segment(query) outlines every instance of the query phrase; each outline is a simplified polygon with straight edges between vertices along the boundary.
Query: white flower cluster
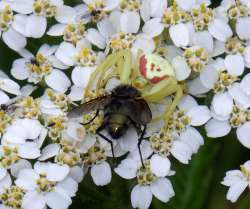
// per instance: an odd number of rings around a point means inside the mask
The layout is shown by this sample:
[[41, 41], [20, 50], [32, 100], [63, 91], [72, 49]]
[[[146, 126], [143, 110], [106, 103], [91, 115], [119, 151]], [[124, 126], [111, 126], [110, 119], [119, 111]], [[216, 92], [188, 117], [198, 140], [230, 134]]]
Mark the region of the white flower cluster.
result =
[[[76, 195], [78, 184], [89, 170], [94, 183], [99, 187], [110, 183], [112, 176], [116, 174], [125, 179], [136, 179], [136, 183], [131, 192], [131, 203], [134, 208], [148, 209], [154, 196], [165, 203], [176, 194], [168, 177], [176, 174], [171, 168], [172, 157], [185, 164], [189, 163], [193, 154], [204, 144], [204, 139], [196, 128], [204, 125], [208, 137], [215, 138], [226, 136], [232, 129], [236, 129], [237, 138], [243, 146], [250, 148], [250, 74], [247, 70], [250, 66], [250, 0], [223, 0], [217, 8], [212, 8], [210, 0], [84, 0], [73, 7], [64, 4], [64, 0], [0, 0], [0, 39], [11, 49], [19, 54], [20, 58], [13, 60], [12, 68], [8, 70], [12, 78], [0, 71], [0, 135], [1, 139], [0, 152], [0, 208], [7, 209], [66, 209], [72, 204], [71, 198]], [[121, 50], [129, 50], [131, 56], [128, 62], [134, 70], [138, 63], [138, 54], [151, 56], [156, 55], [160, 61], [145, 67], [148, 72], [139, 71], [136, 86], [140, 87], [146, 83], [154, 90], [154, 85], [158, 87], [158, 82], [172, 80], [155, 95], [162, 100], [155, 102], [153, 98], [148, 102], [154, 119], [147, 126], [145, 137], [140, 145], [137, 129], [131, 128], [116, 141], [106, 133], [101, 135], [96, 132], [105, 120], [102, 112], [89, 123], [85, 123], [95, 116], [93, 112], [84, 113], [77, 118], [68, 118], [68, 112], [80, 104], [80, 100], [94, 98], [98, 95], [93, 88], [88, 98], [83, 98], [91, 81], [94, 85], [107, 84], [101, 89], [105, 95], [116, 86], [123, 82], [115, 73], [126, 74], [126, 67], [121, 73], [122, 60], [118, 59], [110, 76], [105, 77], [103, 72], [98, 81], [93, 81], [93, 76], [106, 60], [115, 59]], [[222, 184], [230, 187], [227, 198], [234, 202], [250, 183], [250, 165], [247, 161], [240, 170], [229, 171]], [[26, 47], [26, 43], [46, 35], [61, 41], [58, 45], [43, 44], [33, 55]], [[123, 156], [113, 173], [109, 162], [114, 156], [118, 161]], [[160, 68], [155, 69], [155, 64], [161, 67], [162, 62], [168, 62], [167, 73], [163, 75]], [[161, 117], [167, 112], [171, 113], [167, 118]], [[177, 105], [171, 106], [175, 101], [179, 96]], [[18, 83], [28, 83], [21, 87]], [[183, 89], [179, 95], [177, 88]], [[138, 142], [141, 149], [141, 154], [138, 148]]]

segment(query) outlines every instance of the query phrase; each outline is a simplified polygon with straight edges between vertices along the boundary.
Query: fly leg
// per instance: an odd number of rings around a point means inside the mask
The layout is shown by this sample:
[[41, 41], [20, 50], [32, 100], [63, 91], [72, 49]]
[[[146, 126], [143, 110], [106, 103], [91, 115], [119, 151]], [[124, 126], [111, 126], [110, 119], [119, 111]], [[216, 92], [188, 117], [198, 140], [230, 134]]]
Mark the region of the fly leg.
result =
[[99, 114], [99, 110], [97, 110], [93, 118], [92, 119], [85, 123], [79, 123], [82, 125], [87, 125], [93, 122], [95, 119]]
[[111, 149], [113, 161], [114, 162], [115, 157], [114, 153], [114, 149], [112, 140], [102, 134], [101, 131], [105, 128], [101, 126], [101, 127], [97, 129], [96, 134], [109, 143], [111, 147]]
[[137, 144], [139, 152], [141, 162], [143, 167], [145, 167], [143, 161], [143, 159], [141, 151], [141, 146], [140, 148], [142, 141], [143, 141], [146, 130], [146, 125], [144, 125], [142, 132], [138, 140], [138, 144]]

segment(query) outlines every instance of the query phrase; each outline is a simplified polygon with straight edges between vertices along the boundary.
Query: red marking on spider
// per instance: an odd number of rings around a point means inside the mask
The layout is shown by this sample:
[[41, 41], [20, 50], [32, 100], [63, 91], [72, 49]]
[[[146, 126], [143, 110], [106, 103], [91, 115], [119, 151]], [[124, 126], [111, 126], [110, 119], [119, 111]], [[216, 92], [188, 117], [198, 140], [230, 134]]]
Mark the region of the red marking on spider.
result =
[[[139, 70], [141, 74], [145, 79], [149, 80], [149, 82], [155, 84], [169, 77], [168, 75], [160, 76], [162, 77], [156, 76], [150, 79], [147, 76], [147, 70], [148, 70], [150, 69], [147, 69], [147, 64], [148, 60], [147, 60], [145, 55], [144, 55], [142, 56], [141, 57], [139, 63]], [[154, 70], [155, 66], [154, 62], [153, 64], [152, 62], [150, 70], [152, 71]], [[159, 72], [162, 70], [159, 68], [158, 68], [155, 70]]]

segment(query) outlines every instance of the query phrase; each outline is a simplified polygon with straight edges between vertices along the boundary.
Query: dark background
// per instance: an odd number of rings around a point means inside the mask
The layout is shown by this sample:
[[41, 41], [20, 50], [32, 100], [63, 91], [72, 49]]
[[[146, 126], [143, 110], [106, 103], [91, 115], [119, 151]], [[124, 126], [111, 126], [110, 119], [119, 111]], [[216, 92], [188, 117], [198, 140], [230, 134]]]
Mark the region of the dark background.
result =
[[[173, 184], [176, 195], [166, 205], [154, 198], [152, 203], [150, 209], [250, 209], [250, 200], [249, 191], [245, 191], [236, 204], [233, 204], [226, 200], [226, 196], [227, 188], [220, 184], [227, 170], [236, 169], [242, 164], [250, 158], [250, 151], [242, 146], [238, 141], [234, 133], [224, 138], [212, 139], [205, 137], [204, 130], [200, 130], [205, 138], [205, 145], [201, 147], [198, 153], [192, 159], [189, 165], [184, 165], [174, 160], [172, 169], [176, 171], [176, 175], [170, 178]], [[112, 182], [108, 186], [102, 187], [96, 187], [88, 174], [79, 186], [79, 190], [76, 197], [73, 199], [73, 203], [70, 209], [78, 209], [82, 208], [89, 209], [128, 209], [132, 208], [130, 202], [130, 194], [132, 187], [137, 183], [134, 181], [128, 181], [121, 178], [113, 173]], [[13, 60], [19, 56], [16, 53], [7, 48], [1, 40], [0, 43], [0, 69], [4, 70], [8, 75]], [[44, 43], [55, 44], [60, 43], [61, 39], [57, 39], [46, 36], [37, 40], [29, 39], [27, 48], [34, 52]], [[65, 0], [68, 5], [76, 5], [81, 0]], [[212, 1], [214, 6], [218, 5], [221, 1]], [[208, 101], [201, 101], [206, 103]]]

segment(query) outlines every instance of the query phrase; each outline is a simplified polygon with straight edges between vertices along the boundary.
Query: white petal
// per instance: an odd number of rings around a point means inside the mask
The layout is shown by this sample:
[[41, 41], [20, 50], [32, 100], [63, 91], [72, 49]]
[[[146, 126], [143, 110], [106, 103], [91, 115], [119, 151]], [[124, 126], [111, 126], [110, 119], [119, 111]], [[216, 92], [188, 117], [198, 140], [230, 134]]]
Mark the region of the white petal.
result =
[[57, 191], [50, 192], [45, 195], [45, 200], [48, 206], [52, 209], [67, 209], [72, 202], [70, 198], [70, 197], [67, 196], [63, 191], [59, 193], [57, 190], [59, 189], [55, 190]]
[[112, 177], [110, 165], [106, 162], [103, 162], [103, 163], [96, 165], [94, 165], [91, 169], [91, 175], [94, 182], [97, 186], [102, 186], [106, 185], [111, 182], [111, 177]]
[[34, 170], [30, 169], [26, 169], [26, 168], [19, 171], [17, 180], [15, 181], [16, 185], [24, 189], [29, 190], [33, 190], [37, 187], [36, 183], [36, 179], [40, 178], [39, 177], [37, 173]]
[[75, 17], [76, 12], [75, 9], [69, 6], [63, 5], [64, 6], [57, 7], [57, 12], [55, 18], [58, 22], [67, 24], [68, 23], [74, 22], [73, 21]]
[[179, 24], [171, 26], [169, 30], [169, 33], [172, 40], [174, 44], [178, 47], [183, 47], [188, 45], [190, 37], [189, 39], [189, 31], [187, 27], [183, 23], [179, 23]]
[[75, 64], [75, 60], [74, 59], [77, 54], [77, 51], [75, 47], [71, 43], [63, 42], [59, 45], [59, 47], [56, 52], [55, 55], [57, 59], [58, 59], [64, 64], [68, 66], [73, 66]]
[[7, 94], [0, 90], [0, 105], [3, 104], [7, 103], [9, 100], [9, 96]]
[[244, 181], [241, 181], [237, 183], [230, 187], [228, 192], [227, 195], [227, 199], [231, 201], [232, 202], [236, 202], [236, 201], [240, 195], [241, 195], [248, 185], [248, 182]]
[[7, 176], [6, 174], [5, 177], [1, 179], [0, 184], [0, 193], [2, 193], [3, 192], [5, 188], [9, 188], [12, 184], [12, 181], [10, 176], [7, 172]]
[[20, 94], [20, 87], [17, 83], [10, 79], [6, 79], [8, 78], [4, 79], [0, 79], [0, 89], [1, 89], [11, 94], [18, 95]]
[[84, 89], [81, 87], [80, 87], [73, 85], [71, 88], [70, 94], [67, 96], [73, 101], [79, 101], [83, 99], [83, 95]]
[[82, 168], [78, 166], [75, 166], [71, 168], [69, 175], [71, 177], [77, 182], [80, 183], [82, 180], [84, 176], [83, 168]]
[[229, 73], [229, 74], [237, 76], [241, 75], [244, 71], [244, 61], [241, 55], [237, 54], [238, 55], [227, 55], [225, 59], [225, 64], [226, 68]]
[[164, 0], [153, 0], [155, 1], [150, 1], [148, 2], [150, 7], [150, 13], [151, 17], [162, 17], [164, 10], [165, 9], [167, 8], [168, 4], [168, 2]]
[[171, 149], [171, 154], [182, 163], [187, 164], [188, 164], [188, 163], [191, 158], [192, 152], [191, 148], [187, 145], [179, 141], [174, 141]]
[[200, 77], [196, 77], [198, 78], [191, 80], [193, 81], [188, 82], [188, 92], [193, 95], [198, 95], [206, 93], [209, 91], [209, 88], [205, 87], [202, 82], [201, 83]]
[[22, 208], [25, 209], [44, 209], [46, 204], [44, 198], [35, 191], [30, 191], [32, 192], [28, 192], [24, 195], [22, 204]]
[[[41, 16], [32, 15], [27, 18], [27, 20], [25, 30], [25, 32], [26, 36], [36, 38], [41, 38], [44, 34], [46, 30], [47, 24], [46, 18]], [[40, 27], [37, 27], [38, 26]]]
[[250, 106], [250, 97], [243, 92], [241, 88], [239, 83], [235, 83], [234, 85], [233, 83], [233, 86], [229, 88], [229, 93], [237, 103], [238, 104], [242, 105], [241, 106], [246, 108]]
[[158, 178], [150, 187], [150, 188], [152, 192], [155, 197], [163, 202], [168, 202], [170, 198], [174, 196], [175, 194], [173, 187], [171, 183], [168, 179], [164, 178]]
[[117, 174], [123, 178], [128, 179], [132, 179], [136, 177], [136, 173], [138, 168], [138, 164], [135, 160], [131, 159], [127, 158], [129, 159], [126, 159], [122, 160], [120, 164], [119, 164], [117, 168], [114, 169], [114, 170]]
[[152, 19], [151, 19], [145, 23], [142, 29], [142, 31], [150, 37], [155, 37], [161, 34], [164, 29], [164, 27], [161, 23], [161, 19], [159, 18], [154, 18]]
[[178, 81], [180, 81], [184, 80], [188, 78], [191, 72], [191, 70], [184, 58], [182, 56], [178, 56], [174, 58], [172, 62], [172, 65], [175, 71], [175, 74]]
[[68, 177], [62, 181], [58, 183], [56, 187], [58, 187], [64, 190], [70, 197], [75, 196], [76, 192], [77, 192], [78, 186], [77, 182], [72, 178], [70, 177]]
[[203, 85], [208, 88], [211, 89], [213, 88], [215, 84], [218, 80], [218, 73], [214, 67], [214, 66], [210, 64], [210, 65], [205, 66], [204, 70], [200, 73], [200, 79]]
[[25, 26], [28, 16], [26, 15], [16, 14], [14, 17], [14, 22], [13, 20], [12, 26], [15, 30], [25, 36]]
[[224, 42], [233, 35], [232, 31], [228, 24], [224, 21], [220, 19], [214, 19], [214, 21], [208, 26], [208, 30], [212, 36], [219, 40], [220, 41]]
[[106, 41], [105, 39], [96, 29], [90, 28], [89, 30], [88, 28], [86, 39], [89, 41], [93, 44], [100, 48], [100, 49], [104, 49], [106, 45]]
[[227, 93], [221, 93], [217, 94], [213, 97], [212, 104], [214, 110], [217, 115], [221, 116], [225, 116], [229, 115], [232, 111], [233, 105], [233, 100], [231, 96]]
[[140, 17], [138, 13], [137, 12], [127, 11], [123, 13], [122, 14], [120, 18], [121, 31], [127, 33], [137, 33], [139, 29], [140, 23]]
[[23, 14], [28, 14], [32, 12], [33, 11], [33, 7], [32, 6], [34, 1], [32, 0], [20, 0], [16, 1], [11, 1], [11, 8], [18, 13]]
[[168, 158], [160, 156], [161, 155], [155, 154], [151, 157], [150, 162], [150, 166], [153, 173], [158, 177], [163, 177], [167, 176], [168, 172], [169, 174], [171, 164]]
[[134, 41], [133, 46], [131, 50], [132, 50], [133, 55], [137, 55], [139, 49], [142, 49], [144, 53], [151, 53], [153, 52], [155, 48], [155, 44], [153, 39], [148, 37], [144, 35], [137, 36], [137, 39]]
[[18, 152], [19, 156], [25, 159], [35, 159], [39, 157], [40, 155], [40, 149], [38, 148], [36, 143], [30, 142], [28, 142], [22, 145], [19, 145]]
[[206, 51], [210, 53], [213, 52], [213, 38], [209, 32], [207, 31], [204, 31], [200, 32], [195, 32], [193, 38], [192, 36], [192, 40], [193, 44], [201, 47], [205, 49]]
[[2, 37], [4, 42], [12, 49], [16, 51], [18, 51], [25, 47], [27, 43], [26, 38], [16, 31], [10, 27], [8, 31], [4, 32], [3, 31]]
[[219, 56], [220, 55], [224, 53], [225, 51], [225, 43], [221, 41], [217, 40], [215, 40], [214, 43], [213, 51], [212, 56], [213, 57]]
[[42, 128], [42, 126], [38, 120], [28, 119], [24, 119], [19, 121], [23, 126], [23, 128], [27, 130], [27, 136], [28, 138], [26, 139], [35, 139], [40, 135]]
[[86, 135], [86, 131], [83, 125], [81, 125], [78, 123], [70, 122], [72, 123], [69, 123], [66, 131], [68, 135], [68, 136], [77, 141], [82, 141], [84, 140]]
[[191, 10], [194, 5], [195, 5], [196, 1], [194, 0], [178, 0], [176, 1], [178, 6], [182, 9], [187, 11]]
[[181, 100], [178, 105], [178, 107], [186, 112], [190, 110], [194, 107], [198, 106], [198, 104], [196, 100], [191, 96], [189, 95], [185, 95]]
[[27, 79], [29, 74], [27, 69], [25, 65], [26, 61], [25, 59], [16, 59], [13, 63], [11, 71], [11, 75], [15, 78], [19, 80], [22, 80]]
[[146, 209], [148, 209], [151, 203], [152, 199], [152, 194], [149, 186], [143, 186], [137, 185], [132, 189], [131, 194], [131, 201], [133, 208]]
[[206, 132], [207, 132], [207, 136], [212, 138], [216, 138], [220, 137], [225, 136], [230, 132], [231, 128], [230, 123], [229, 125], [228, 121], [221, 121], [213, 119], [209, 121], [205, 126]]
[[248, 95], [249, 97], [250, 95], [250, 73], [249, 73], [245, 75], [242, 80], [240, 84], [241, 89], [245, 92], [244, 93]]
[[58, 144], [51, 144], [47, 145], [47, 146], [43, 148], [41, 155], [39, 158], [40, 161], [42, 161], [46, 160], [55, 156], [59, 153], [60, 147]]
[[202, 136], [195, 128], [189, 127], [185, 130], [185, 131], [181, 133], [179, 139], [183, 142], [189, 146], [193, 153], [197, 153], [198, 150], [200, 146], [204, 144], [204, 141]]
[[97, 23], [97, 27], [101, 34], [106, 38], [107, 38], [114, 34], [115, 33], [115, 29], [112, 23], [109, 19], [105, 18], [107, 19], [104, 19]]
[[194, 107], [187, 112], [186, 115], [190, 117], [191, 119], [190, 125], [191, 124], [193, 126], [199, 126], [204, 124], [209, 120], [211, 116], [210, 117], [210, 112], [207, 106], [203, 105], [199, 105], [199, 106]]
[[250, 148], [250, 131], [249, 133], [250, 126], [250, 122], [246, 122], [245, 124], [240, 127], [238, 127], [236, 133], [237, 133], [237, 137], [243, 146], [248, 147], [246, 148]]
[[24, 169], [32, 169], [32, 165], [31, 164], [28, 160], [20, 159], [19, 161], [11, 166], [11, 175], [12, 175], [16, 178], [17, 178], [20, 171]]
[[126, 151], [133, 151], [137, 146], [138, 139], [138, 135], [135, 129], [129, 129], [119, 140], [120, 145], [123, 150]]
[[61, 181], [68, 175], [69, 171], [69, 167], [66, 165], [60, 165], [52, 163], [50, 163], [48, 167], [47, 176], [48, 180], [53, 181]]
[[51, 36], [62, 36], [64, 32], [65, 26], [64, 24], [56, 24], [52, 26], [51, 26], [48, 31], [47, 34]]
[[93, 68], [89, 67], [75, 67], [72, 72], [72, 75], [71, 75], [73, 83], [77, 86], [80, 87], [85, 88], [87, 85], [89, 81], [90, 77], [94, 70]]
[[6, 176], [7, 172], [8, 171], [4, 168], [0, 168], [0, 181]]
[[70, 87], [71, 83], [67, 76], [61, 71], [56, 69], [54, 69], [49, 75], [45, 77], [45, 81], [48, 86], [55, 90], [59, 92], [66, 92], [69, 87]]
[[242, 18], [238, 18], [237, 22], [236, 23], [236, 32], [240, 39], [243, 40], [249, 40], [250, 38], [250, 31], [248, 29], [250, 26], [250, 17], [244, 17]]

